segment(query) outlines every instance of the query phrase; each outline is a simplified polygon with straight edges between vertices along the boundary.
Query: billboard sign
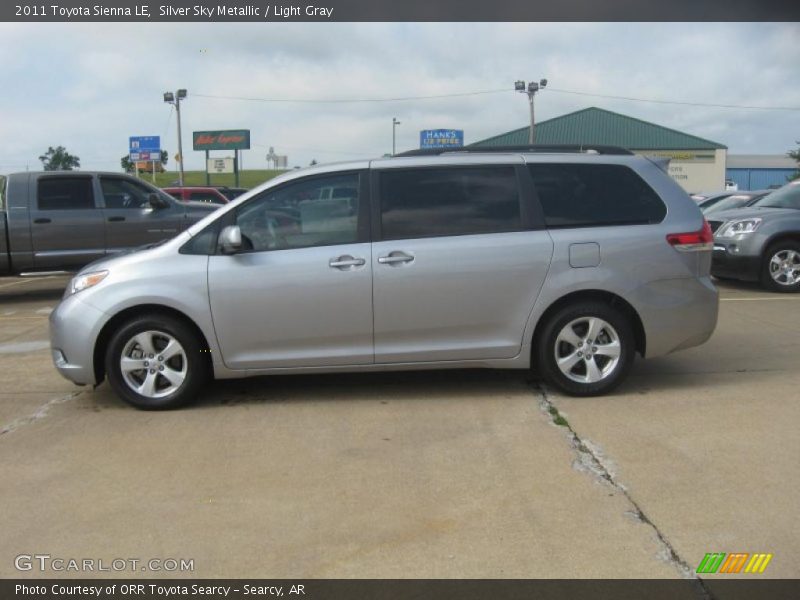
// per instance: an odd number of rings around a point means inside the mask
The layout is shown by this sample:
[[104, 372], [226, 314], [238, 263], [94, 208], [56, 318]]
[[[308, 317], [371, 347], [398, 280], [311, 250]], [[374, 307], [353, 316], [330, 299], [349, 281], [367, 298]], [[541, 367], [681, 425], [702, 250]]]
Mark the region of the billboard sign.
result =
[[133, 136], [129, 138], [129, 157], [131, 162], [142, 162], [161, 161], [161, 157], [160, 136]]
[[219, 130], [217, 131], [197, 131], [193, 132], [193, 149], [196, 151], [221, 150], [231, 150], [250, 149], [250, 130]]
[[420, 131], [420, 149], [426, 149], [458, 148], [464, 146], [464, 134], [463, 130], [451, 129], [437, 129], [433, 130], [424, 130]]

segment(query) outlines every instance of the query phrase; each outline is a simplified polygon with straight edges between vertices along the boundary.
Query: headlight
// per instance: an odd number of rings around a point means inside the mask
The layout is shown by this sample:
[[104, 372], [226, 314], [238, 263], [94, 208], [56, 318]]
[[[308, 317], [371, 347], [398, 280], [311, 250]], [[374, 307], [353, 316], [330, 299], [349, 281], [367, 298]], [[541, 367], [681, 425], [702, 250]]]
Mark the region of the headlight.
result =
[[94, 286], [101, 282], [110, 272], [106, 270], [102, 270], [78, 275], [71, 280], [66, 293], [67, 296], [74, 294]]
[[761, 218], [751, 218], [747, 219], [741, 219], [732, 221], [725, 225], [721, 232], [718, 235], [718, 237], [725, 238], [732, 238], [738, 235], [750, 234], [757, 230], [762, 220]]

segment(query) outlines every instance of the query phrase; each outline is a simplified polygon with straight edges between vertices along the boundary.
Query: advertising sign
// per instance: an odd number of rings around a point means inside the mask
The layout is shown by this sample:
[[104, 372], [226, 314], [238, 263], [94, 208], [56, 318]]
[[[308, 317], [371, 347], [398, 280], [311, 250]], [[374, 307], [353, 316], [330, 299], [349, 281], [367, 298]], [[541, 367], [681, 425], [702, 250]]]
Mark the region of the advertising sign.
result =
[[138, 162], [161, 161], [161, 157], [160, 136], [133, 136], [129, 138], [129, 157], [131, 162]]
[[207, 171], [215, 173], [234, 173], [234, 161], [232, 157], [226, 157], [224, 158], [210, 158], [207, 162]]
[[250, 130], [223, 130], [221, 131], [197, 131], [193, 132], [193, 149], [196, 151], [219, 150], [235, 150], [250, 149]]
[[464, 143], [464, 134], [463, 130], [451, 129], [437, 129], [433, 130], [424, 130], [420, 131], [420, 149], [431, 149], [454, 148], [463, 147]]

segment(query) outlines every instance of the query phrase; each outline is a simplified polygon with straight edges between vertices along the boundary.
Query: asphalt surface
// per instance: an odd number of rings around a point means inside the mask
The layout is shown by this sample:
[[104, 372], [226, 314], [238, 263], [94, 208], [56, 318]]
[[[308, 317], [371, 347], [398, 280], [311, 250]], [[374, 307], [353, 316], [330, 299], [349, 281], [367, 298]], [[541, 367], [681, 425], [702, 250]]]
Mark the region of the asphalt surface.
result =
[[[0, 279], [0, 570], [0, 577], [78, 577], [94, 573], [14, 568], [20, 554], [105, 562], [124, 558], [126, 569], [93, 575], [158, 577], [385, 578], [690, 577], [707, 552], [773, 553], [764, 577], [800, 577], [800, 525], [797, 508], [800, 491], [800, 400], [797, 356], [800, 349], [800, 295], [776, 295], [745, 284], [723, 284], [719, 327], [708, 344], [663, 358], [636, 362], [631, 378], [612, 396], [587, 399], [568, 398], [547, 390], [525, 372], [451, 371], [357, 375], [286, 376], [214, 383], [196, 407], [165, 413], [139, 412], [118, 401], [106, 383], [95, 390], [73, 386], [52, 368], [47, 341], [47, 314], [57, 303], [67, 278]], [[192, 559], [193, 571], [141, 571], [143, 561]]]

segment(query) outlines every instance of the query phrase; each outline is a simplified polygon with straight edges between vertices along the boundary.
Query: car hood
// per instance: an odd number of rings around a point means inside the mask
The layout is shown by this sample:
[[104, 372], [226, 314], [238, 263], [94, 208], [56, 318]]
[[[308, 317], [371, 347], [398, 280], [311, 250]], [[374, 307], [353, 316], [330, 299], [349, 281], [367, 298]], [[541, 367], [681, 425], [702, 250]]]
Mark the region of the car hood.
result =
[[708, 221], [728, 221], [736, 219], [742, 219], [758, 217], [765, 219], [787, 215], [797, 215], [799, 211], [797, 209], [785, 208], [755, 207], [744, 207], [740, 208], [709, 213], [708, 217]]

